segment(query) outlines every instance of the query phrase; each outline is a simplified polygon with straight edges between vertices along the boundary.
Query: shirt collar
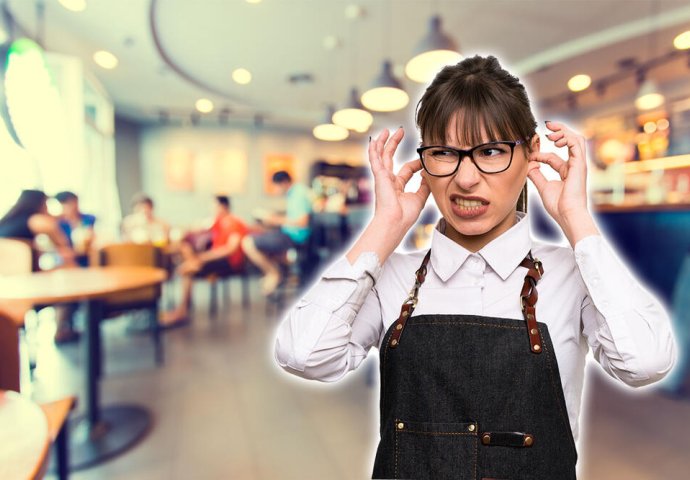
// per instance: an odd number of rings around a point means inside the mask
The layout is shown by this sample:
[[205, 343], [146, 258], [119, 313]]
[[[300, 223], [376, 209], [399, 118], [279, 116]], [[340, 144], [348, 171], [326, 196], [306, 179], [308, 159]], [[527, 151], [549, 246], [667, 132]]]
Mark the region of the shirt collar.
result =
[[[486, 245], [477, 252], [498, 275], [504, 280], [515, 270], [530, 250], [532, 246], [529, 228], [529, 219], [526, 213], [516, 212], [516, 223], [507, 231]], [[431, 263], [435, 272], [444, 282], [457, 272], [472, 253], [443, 234], [445, 230], [445, 221], [442, 217], [432, 235], [431, 248]]]

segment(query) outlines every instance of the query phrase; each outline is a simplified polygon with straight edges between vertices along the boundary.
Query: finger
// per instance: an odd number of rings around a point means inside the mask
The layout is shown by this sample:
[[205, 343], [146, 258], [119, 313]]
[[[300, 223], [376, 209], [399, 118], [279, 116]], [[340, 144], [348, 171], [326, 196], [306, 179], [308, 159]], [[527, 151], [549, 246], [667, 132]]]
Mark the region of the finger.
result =
[[380, 158], [384, 157], [383, 156], [383, 152], [385, 144], [389, 137], [390, 133], [388, 129], [384, 129], [379, 135], [377, 138], [376, 143], [376, 151]]
[[388, 141], [385, 145], [382, 157], [385, 166], [391, 170], [392, 170], [393, 166], [393, 156], [404, 135], [404, 131], [402, 127], [399, 127], [390, 137]]
[[376, 145], [377, 139], [373, 139], [375, 140], [370, 140], [368, 148], [368, 154], [369, 160], [371, 167], [372, 173], [376, 174], [382, 167], [382, 163], [379, 155], [376, 149]]
[[568, 163], [560, 157], [554, 153], [550, 152], [540, 152], [535, 152], [528, 158], [532, 161], [534, 161], [547, 164], [557, 172], [563, 181], [567, 178], [568, 168]]
[[423, 202], [426, 202], [426, 199], [429, 197], [430, 193], [430, 188], [426, 181], [426, 178], [423, 177], [421, 182], [420, 185], [415, 193], [415, 195], [419, 197]]
[[403, 186], [407, 184], [414, 174], [422, 169], [421, 159], [417, 159], [412, 161], [405, 163], [400, 170], [397, 176], [403, 181]]
[[[532, 166], [528, 167], [528, 177], [536, 187], [538, 192], [541, 196], [544, 189], [548, 181], [545, 177], [540, 170], [540, 164], [535, 162]], [[532, 164], [532, 162], [529, 163]]]

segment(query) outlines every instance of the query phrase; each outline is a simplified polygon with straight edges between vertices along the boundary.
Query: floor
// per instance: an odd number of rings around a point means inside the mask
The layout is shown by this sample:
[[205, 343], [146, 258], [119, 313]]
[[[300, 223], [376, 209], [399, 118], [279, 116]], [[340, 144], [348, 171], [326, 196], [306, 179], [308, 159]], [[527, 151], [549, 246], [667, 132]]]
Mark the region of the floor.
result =
[[[204, 284], [198, 286], [195, 321], [190, 327], [165, 333], [166, 365], [156, 369], [149, 337], [128, 332], [129, 318], [110, 321], [104, 325], [105, 374], [101, 384], [103, 404], [130, 402], [148, 407], [156, 419], [149, 436], [125, 454], [96, 467], [76, 472], [72, 476], [75, 480], [106, 479], [148, 480], [181, 479], [369, 479], [377, 434], [376, 387], [367, 386], [367, 369], [376, 369], [376, 358], [372, 355], [361, 368], [339, 384], [326, 385], [300, 380], [283, 373], [272, 361], [272, 341], [279, 314], [268, 312], [256, 285], [252, 285], [252, 307], [244, 311], [239, 301], [239, 285], [230, 285], [235, 294], [230, 308], [222, 308], [217, 320], [209, 319], [207, 306], [208, 293]], [[613, 385], [592, 365], [589, 372], [580, 456], [580, 478], [591, 480], [670, 480], [687, 478], [690, 467], [690, 403], [669, 399], [651, 390], [630, 393]], [[78, 344], [55, 348], [50, 340], [52, 319], [49, 311], [43, 315], [35, 336], [30, 340], [38, 352], [38, 365], [33, 382], [27, 389], [39, 401], [81, 392], [84, 355]]]

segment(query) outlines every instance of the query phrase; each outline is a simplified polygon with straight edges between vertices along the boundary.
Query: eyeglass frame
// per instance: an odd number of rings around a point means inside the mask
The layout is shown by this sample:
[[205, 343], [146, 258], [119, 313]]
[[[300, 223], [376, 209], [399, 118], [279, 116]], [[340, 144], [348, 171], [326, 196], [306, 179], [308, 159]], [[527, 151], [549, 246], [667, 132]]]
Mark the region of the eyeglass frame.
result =
[[[457, 149], [449, 146], [441, 145], [437, 145], [423, 146], [416, 149], [423, 167], [428, 174], [435, 177], [448, 177], [456, 174], [462, 161], [466, 155], [472, 162], [479, 171], [485, 174], [492, 174], [501, 173], [507, 170], [511, 166], [515, 148], [518, 145], [524, 144], [525, 140], [519, 139], [514, 141], [510, 141], [498, 140], [477, 145], [468, 150]], [[488, 145], [494, 145], [497, 144], [506, 144], [511, 146], [511, 156], [507, 166], [501, 170], [493, 172], [486, 172], [476, 163], [473, 157], [473, 152], [481, 147], [485, 147]], [[440, 175], [431, 173], [424, 162], [423, 152], [432, 148], [444, 148], [455, 152], [460, 156], [453, 171], [451, 173]]]

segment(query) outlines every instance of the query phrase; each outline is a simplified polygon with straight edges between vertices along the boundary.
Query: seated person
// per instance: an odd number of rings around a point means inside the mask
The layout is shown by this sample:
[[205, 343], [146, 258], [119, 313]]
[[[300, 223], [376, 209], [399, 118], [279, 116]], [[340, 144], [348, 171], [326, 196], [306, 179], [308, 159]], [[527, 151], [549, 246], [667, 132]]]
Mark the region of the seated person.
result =
[[84, 267], [88, 265], [88, 254], [94, 241], [94, 227], [96, 220], [95, 216], [81, 212], [79, 206], [79, 200], [77, 195], [69, 191], [64, 191], [55, 195], [55, 199], [62, 205], [62, 214], [59, 218], [59, 224], [67, 239], [77, 255], [77, 263]]
[[245, 223], [238, 217], [232, 214], [230, 210], [230, 199], [226, 196], [216, 196], [215, 201], [216, 216], [210, 231], [211, 242], [210, 249], [201, 253], [197, 253], [193, 245], [184, 241], [180, 248], [183, 260], [176, 270], [182, 276], [183, 296], [181, 304], [174, 310], [163, 315], [160, 324], [166, 327], [187, 323], [189, 319], [189, 311], [193, 281], [193, 277], [203, 277], [213, 274], [224, 276], [242, 271], [244, 267], [244, 256], [240, 247], [242, 239], [249, 231]]
[[262, 282], [262, 292], [266, 295], [273, 293], [282, 280], [279, 265], [269, 257], [282, 255], [291, 248], [305, 243], [310, 235], [309, 218], [312, 208], [312, 204], [308, 188], [299, 184], [294, 184], [288, 172], [284, 171], [278, 171], [273, 175], [272, 182], [278, 186], [281, 193], [286, 196], [286, 213], [282, 215], [277, 213], [260, 220], [266, 225], [280, 228], [245, 237], [242, 243], [242, 248], [248, 259], [265, 273]]
[[[47, 196], [43, 191], [35, 190], [23, 190], [13, 207], [0, 219], [0, 238], [14, 238], [27, 240], [34, 242], [37, 236], [43, 234], [48, 236], [62, 260], [63, 267], [76, 267], [75, 254], [57, 219], [48, 213], [47, 204]], [[60, 313], [60, 309], [57, 316], [58, 322], [55, 339], [59, 343], [72, 340], [78, 338], [78, 333], [73, 330], [65, 315]]]
[[133, 213], [125, 217], [122, 222], [121, 228], [122, 240], [137, 243], [151, 243], [158, 246], [163, 246], [168, 244], [170, 228], [168, 224], [154, 215], [154, 203], [151, 198], [143, 194], [137, 194], [132, 198]]

